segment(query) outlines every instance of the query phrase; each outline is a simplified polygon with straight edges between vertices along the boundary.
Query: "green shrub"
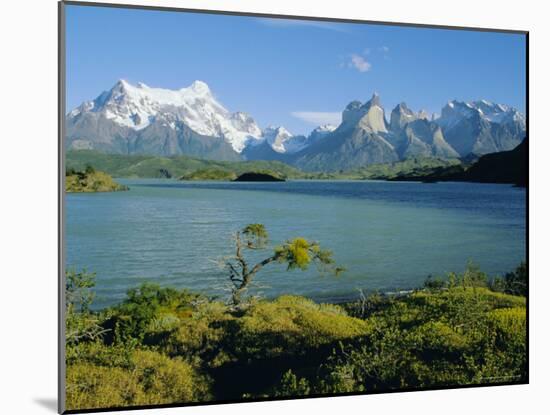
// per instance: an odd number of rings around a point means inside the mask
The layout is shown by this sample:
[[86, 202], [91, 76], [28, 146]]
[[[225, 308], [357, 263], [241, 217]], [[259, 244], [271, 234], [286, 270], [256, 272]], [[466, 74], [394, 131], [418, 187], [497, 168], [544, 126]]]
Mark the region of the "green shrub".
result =
[[203, 401], [211, 398], [209, 390], [209, 383], [205, 377], [198, 374], [194, 368], [183, 360], [175, 358], [170, 358], [161, 354], [150, 351], [136, 351], [133, 357], [135, 366], [134, 373], [136, 373], [138, 380], [144, 391], [144, 396], [142, 404], [159, 404], [185, 402]]
[[86, 363], [67, 366], [66, 384], [66, 403], [67, 409], [73, 410], [82, 409], [95, 409], [113, 407], [136, 405], [144, 400], [144, 393], [138, 382], [137, 378], [130, 372], [120, 368], [112, 367], [95, 366]]
[[[129, 360], [110, 360], [112, 347], [100, 347], [89, 351], [88, 356], [79, 363], [67, 365], [67, 409], [88, 409], [123, 406], [150, 405], [184, 402], [193, 402], [211, 399], [210, 388], [210, 382], [206, 376], [200, 374], [188, 363], [181, 359], [174, 359], [152, 351], [138, 350], [133, 351]], [[93, 357], [93, 352], [98, 354]]]
[[121, 344], [106, 346], [100, 342], [95, 342], [91, 343], [81, 343], [75, 346], [68, 346], [66, 350], [66, 359], [67, 365], [71, 365], [81, 363], [91, 364], [96, 366], [113, 367], [118, 367], [128, 369], [133, 368], [133, 353], [136, 348], [136, 344]]
[[339, 306], [324, 304], [319, 305], [303, 297], [289, 296], [282, 296], [272, 301], [261, 301], [247, 309], [243, 315], [235, 320], [238, 329], [234, 340], [238, 353], [248, 357], [263, 358], [285, 354], [304, 354], [309, 349], [366, 334], [369, 330], [369, 325], [364, 321], [347, 315], [345, 311]]
[[231, 360], [231, 345], [228, 341], [228, 329], [229, 325], [234, 319], [233, 315], [229, 312], [227, 306], [219, 302], [206, 302], [198, 305], [191, 315], [184, 319], [180, 320], [180, 324], [175, 330], [171, 332], [162, 349], [171, 356], [194, 356], [200, 358], [208, 367], [217, 367]]
[[492, 310], [488, 315], [490, 330], [494, 330], [494, 346], [495, 355], [499, 358], [501, 367], [505, 368], [509, 379], [504, 380], [518, 380], [526, 377], [527, 365], [527, 345], [526, 338], [527, 332], [526, 309], [519, 307], [514, 308]]
[[309, 382], [304, 378], [298, 379], [296, 375], [291, 370], [287, 370], [289, 371], [285, 372], [277, 388], [273, 391], [273, 395], [279, 397], [292, 397], [305, 396], [310, 393], [310, 389]]
[[504, 288], [505, 292], [509, 294], [516, 295], [527, 296], [528, 279], [526, 262], [522, 262], [516, 269], [515, 271], [505, 274], [504, 279]]
[[99, 315], [90, 311], [90, 307], [93, 301], [95, 294], [93, 290], [95, 286], [95, 274], [84, 271], [78, 272], [71, 270], [67, 270], [65, 276], [65, 304], [66, 308], [65, 319], [65, 340], [68, 347], [84, 342], [92, 342], [102, 338], [108, 332], [101, 325], [101, 319]]
[[[451, 274], [444, 284], [429, 284], [423, 289], [397, 296], [374, 294], [343, 306], [317, 303], [299, 296], [282, 296], [274, 300], [256, 300], [237, 308], [188, 292], [146, 284], [129, 291], [125, 302], [98, 313], [90, 311], [92, 282], [87, 274], [71, 275], [68, 287], [73, 321], [83, 325], [90, 318], [104, 333], [93, 338], [77, 337], [67, 343], [67, 400], [70, 409], [83, 409], [196, 401], [212, 399], [240, 399], [244, 397], [301, 396], [312, 394], [339, 393], [509, 382], [526, 379], [526, 297], [490, 289], [496, 286], [472, 266], [463, 275]], [[521, 269], [514, 274], [521, 280]]]
[[[487, 383], [497, 383], [526, 379], [526, 321], [525, 298], [492, 291], [480, 284], [481, 279], [456, 276], [455, 282], [442, 289], [419, 291], [380, 303], [378, 295], [373, 302], [378, 305], [363, 315], [372, 329], [367, 334], [335, 351], [323, 366], [318, 375], [308, 379], [314, 393], [331, 393], [350, 392]], [[369, 303], [367, 298], [360, 303]]]
[[185, 290], [178, 290], [171, 288], [162, 288], [157, 284], [145, 283], [136, 288], [130, 289], [124, 302], [108, 311], [109, 317], [106, 326], [112, 330], [111, 342], [125, 342], [131, 339], [143, 341], [146, 336], [174, 330], [178, 325], [180, 319], [190, 315], [194, 303], [201, 300], [201, 295], [192, 294]]

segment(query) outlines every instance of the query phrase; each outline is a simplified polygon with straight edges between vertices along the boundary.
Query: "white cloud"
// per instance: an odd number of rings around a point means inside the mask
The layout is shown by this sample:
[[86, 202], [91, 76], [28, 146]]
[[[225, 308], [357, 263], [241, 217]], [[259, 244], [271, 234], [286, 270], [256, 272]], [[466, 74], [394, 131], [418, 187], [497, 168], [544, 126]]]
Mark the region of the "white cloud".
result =
[[351, 57], [350, 67], [354, 67], [356, 69], [360, 72], [366, 72], [370, 70], [371, 66], [371, 65], [366, 59], [361, 56], [357, 54], [352, 54]]
[[339, 125], [341, 122], [341, 112], [325, 112], [303, 111], [296, 111], [291, 113], [292, 116], [301, 120], [317, 126], [326, 124]]
[[384, 53], [388, 53], [390, 50], [391, 49], [387, 46], [383, 46], [379, 48], [380, 51]]

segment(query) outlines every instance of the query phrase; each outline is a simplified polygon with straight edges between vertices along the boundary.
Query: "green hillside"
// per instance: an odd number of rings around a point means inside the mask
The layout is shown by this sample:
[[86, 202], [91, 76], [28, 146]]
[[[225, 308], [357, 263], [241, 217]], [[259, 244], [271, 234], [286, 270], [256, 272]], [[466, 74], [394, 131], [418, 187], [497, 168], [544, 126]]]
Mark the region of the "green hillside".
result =
[[314, 173], [309, 175], [310, 178], [323, 179], [360, 180], [389, 180], [406, 175], [423, 175], [437, 168], [447, 168], [461, 165], [461, 161], [457, 159], [444, 159], [419, 157], [417, 158], [411, 158], [396, 162], [378, 164], [374, 164], [361, 168], [348, 171], [344, 171], [325, 173]]
[[434, 166], [426, 169], [400, 172], [397, 176], [388, 178], [389, 180], [434, 182], [443, 181], [460, 181], [486, 183], [493, 183], [512, 184], [523, 187], [527, 185], [528, 156], [527, 141], [525, 140], [513, 150], [487, 154], [482, 156], [470, 165], [464, 165]]
[[283, 179], [314, 179], [343, 180], [392, 179], [397, 177], [413, 175], [425, 175], [437, 168], [445, 168], [453, 166], [458, 166], [462, 163], [456, 159], [445, 160], [434, 158], [411, 158], [403, 161], [383, 164], [374, 164], [358, 169], [348, 171], [307, 173], [279, 161], [244, 161], [236, 162], [205, 160], [184, 156], [167, 157], [148, 155], [136, 155], [106, 154], [89, 150], [67, 151], [66, 160], [67, 168], [82, 170], [88, 165], [105, 172], [115, 177], [160, 178], [169, 177], [187, 180], [232, 180], [244, 173], [251, 172], [270, 174]]
[[278, 161], [248, 161], [234, 162], [205, 160], [182, 156], [165, 157], [148, 155], [134, 155], [106, 154], [89, 150], [79, 150], [77, 151], [68, 151], [66, 155], [66, 164], [68, 169], [83, 170], [88, 164], [115, 177], [157, 178], [168, 177], [179, 178], [183, 177], [192, 180], [230, 180], [245, 172], [270, 172], [277, 176], [291, 179], [306, 178], [306, 174], [295, 168]]

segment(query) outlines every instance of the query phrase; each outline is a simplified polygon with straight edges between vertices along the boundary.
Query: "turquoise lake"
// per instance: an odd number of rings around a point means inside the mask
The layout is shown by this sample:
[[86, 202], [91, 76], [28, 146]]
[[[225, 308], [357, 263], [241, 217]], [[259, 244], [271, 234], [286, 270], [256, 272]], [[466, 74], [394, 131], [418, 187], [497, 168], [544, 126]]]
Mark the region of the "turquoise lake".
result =
[[[400, 291], [420, 286], [428, 275], [440, 276], [452, 271], [461, 272], [471, 260], [491, 276], [511, 271], [526, 258], [526, 190], [506, 185], [462, 183], [417, 183], [365, 181], [292, 181], [276, 183], [181, 182], [173, 180], [119, 179], [131, 189], [126, 192], [83, 194], [67, 194], [66, 199], [66, 267], [96, 272], [97, 278], [95, 307], [102, 307], [121, 301], [127, 289], [146, 281], [222, 296], [227, 296], [227, 272], [218, 266], [221, 258], [234, 252], [233, 234], [248, 223], [263, 223], [268, 229], [272, 246], [296, 236], [302, 236], [320, 242], [323, 247], [332, 250], [337, 263], [348, 270], [339, 277], [320, 275], [315, 269], [287, 271], [283, 265], [273, 263], [258, 274], [253, 293], [271, 297], [285, 293], [305, 295], [319, 301], [334, 301], [356, 298], [359, 290]], [[270, 253], [254, 252], [254, 259], [261, 259]]]

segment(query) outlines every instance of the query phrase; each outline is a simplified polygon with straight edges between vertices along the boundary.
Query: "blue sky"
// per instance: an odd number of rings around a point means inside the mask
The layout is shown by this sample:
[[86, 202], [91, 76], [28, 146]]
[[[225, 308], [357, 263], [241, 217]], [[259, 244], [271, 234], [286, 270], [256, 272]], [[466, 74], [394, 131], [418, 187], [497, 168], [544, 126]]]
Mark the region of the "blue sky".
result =
[[109, 89], [121, 78], [133, 83], [142, 82], [152, 87], [179, 89], [198, 79], [205, 81], [220, 101], [231, 111], [249, 112], [262, 128], [268, 125], [283, 125], [295, 134], [308, 132], [320, 123], [337, 120], [344, 107], [352, 100], [367, 101], [375, 91], [379, 93], [387, 116], [394, 106], [403, 100], [414, 110], [423, 109], [437, 113], [447, 101], [484, 99], [513, 106], [525, 112], [525, 39], [524, 35], [377, 25], [270, 19], [249, 17], [93, 7], [70, 5], [67, 10], [67, 110], [71, 109]]

